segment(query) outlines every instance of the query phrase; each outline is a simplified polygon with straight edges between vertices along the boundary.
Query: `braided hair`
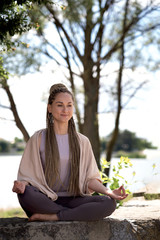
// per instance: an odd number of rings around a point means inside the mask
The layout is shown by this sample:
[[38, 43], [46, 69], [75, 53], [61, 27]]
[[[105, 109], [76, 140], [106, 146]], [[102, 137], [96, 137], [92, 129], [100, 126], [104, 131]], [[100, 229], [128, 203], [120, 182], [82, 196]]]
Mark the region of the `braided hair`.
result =
[[[60, 178], [59, 170], [60, 164], [58, 146], [54, 129], [54, 125], [53, 116], [51, 112], [50, 114], [47, 107], [46, 123], [47, 127], [46, 131], [45, 152], [45, 174], [46, 180], [50, 188], [52, 188], [58, 178], [60, 182]], [[69, 150], [70, 172], [70, 177], [68, 191], [69, 192], [75, 195], [79, 195], [79, 174], [80, 152], [80, 146], [76, 129], [73, 117], [69, 120], [68, 126], [69, 144]], [[62, 93], [69, 93], [74, 101], [72, 93], [68, 90], [66, 86], [62, 84], [54, 84], [50, 89], [50, 94], [48, 100], [48, 104], [52, 104], [52, 103], [55, 99], [57, 94]]]

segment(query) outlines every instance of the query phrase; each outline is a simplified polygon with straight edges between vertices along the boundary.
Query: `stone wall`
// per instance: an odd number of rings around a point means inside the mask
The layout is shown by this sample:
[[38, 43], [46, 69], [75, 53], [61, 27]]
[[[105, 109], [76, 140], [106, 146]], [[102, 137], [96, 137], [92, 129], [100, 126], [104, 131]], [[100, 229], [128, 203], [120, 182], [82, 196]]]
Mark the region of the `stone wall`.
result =
[[0, 240], [52, 240], [50, 239], [59, 240], [120, 240], [160, 240], [160, 219], [150, 220], [137, 220], [133, 221], [121, 220], [110, 218], [105, 219], [101, 221], [91, 222], [29, 222], [24, 218], [0, 218]]

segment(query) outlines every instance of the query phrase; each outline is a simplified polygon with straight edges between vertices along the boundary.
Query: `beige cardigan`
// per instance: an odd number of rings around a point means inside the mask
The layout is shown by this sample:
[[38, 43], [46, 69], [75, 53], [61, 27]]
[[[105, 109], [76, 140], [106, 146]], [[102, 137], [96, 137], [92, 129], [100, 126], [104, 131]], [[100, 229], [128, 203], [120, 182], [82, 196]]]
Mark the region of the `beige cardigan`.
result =
[[[43, 130], [39, 130], [31, 137], [27, 143], [26, 147], [23, 154], [19, 168], [18, 175], [18, 180], [21, 181], [26, 181], [32, 185], [36, 187], [50, 198], [55, 201], [58, 197], [56, 193], [51, 189], [49, 187], [46, 182], [41, 162], [39, 150], [39, 136]], [[87, 137], [79, 133], [78, 133], [80, 144], [80, 165], [79, 184], [80, 192], [81, 196], [91, 194], [94, 192], [92, 190], [88, 188], [88, 184], [89, 180], [94, 179], [101, 181], [99, 170], [96, 163], [93, 153], [91, 145]]]

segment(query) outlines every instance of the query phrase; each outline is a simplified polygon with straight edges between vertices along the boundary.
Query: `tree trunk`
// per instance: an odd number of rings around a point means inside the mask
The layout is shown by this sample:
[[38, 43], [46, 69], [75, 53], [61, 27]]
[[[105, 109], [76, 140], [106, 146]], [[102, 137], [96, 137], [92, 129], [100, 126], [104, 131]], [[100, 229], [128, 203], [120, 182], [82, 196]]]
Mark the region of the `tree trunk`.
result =
[[[92, 56], [93, 46], [91, 38], [92, 38], [92, 29], [94, 25], [93, 22], [93, 10], [91, 5], [89, 6], [86, 12], [86, 24], [84, 32], [85, 33], [85, 37], [84, 54], [82, 59], [83, 69], [84, 70], [82, 75], [84, 87], [84, 94], [85, 98], [84, 109], [84, 117], [83, 132], [90, 140], [93, 150], [94, 156], [95, 156], [98, 167], [100, 168], [100, 147], [99, 134], [98, 115], [98, 111], [99, 89], [99, 76], [97, 71], [97, 76], [95, 79], [93, 76], [93, 66], [95, 66], [94, 60], [93, 60]], [[98, 66], [97, 69], [99, 70]], [[99, 50], [98, 53], [99, 55]]]
[[84, 84], [85, 96], [84, 117], [83, 134], [87, 136], [90, 140], [93, 150], [99, 169], [100, 167], [100, 145], [99, 136], [98, 117], [98, 97], [99, 85], [99, 81], [88, 76], [87, 77], [88, 74], [87, 73], [84, 77]]
[[[119, 106], [118, 111], [116, 117], [115, 123], [115, 127], [113, 131], [111, 139], [108, 144], [107, 147], [107, 154], [106, 158], [109, 163], [111, 160], [113, 150], [115, 143], [116, 142], [119, 130], [119, 125], [120, 115], [121, 109]], [[106, 175], [109, 176], [109, 174], [110, 168], [106, 168], [105, 171]]]
[[17, 126], [21, 132], [25, 141], [27, 142], [28, 141], [30, 137], [22, 122], [21, 121], [19, 116], [17, 110], [13, 97], [13, 96], [7, 83], [7, 81], [4, 82], [6, 83], [2, 85], [3, 88], [6, 92], [10, 102], [10, 108], [14, 116], [15, 122]]

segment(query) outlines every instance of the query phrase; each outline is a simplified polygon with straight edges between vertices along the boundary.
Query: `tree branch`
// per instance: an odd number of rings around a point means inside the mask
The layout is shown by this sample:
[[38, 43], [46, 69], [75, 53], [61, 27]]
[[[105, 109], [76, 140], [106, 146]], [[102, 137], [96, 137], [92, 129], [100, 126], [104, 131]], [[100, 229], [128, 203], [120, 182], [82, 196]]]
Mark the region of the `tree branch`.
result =
[[126, 106], [130, 101], [136, 94], [138, 90], [142, 88], [148, 81], [146, 81], [148, 80], [144, 81], [138, 85], [139, 86], [135, 89], [134, 90], [132, 94], [131, 94], [126, 102], [123, 106], [124, 109]]
[[[127, 24], [126, 25], [124, 30], [123, 28], [123, 33], [120, 37], [114, 44], [111, 48], [102, 58], [102, 60], [108, 60], [111, 56], [113, 53], [114, 52], [121, 48], [121, 47], [123, 43], [124, 37], [126, 37], [126, 36], [130, 30], [132, 26], [133, 26], [146, 16], [150, 13], [153, 12], [154, 8], [148, 8], [151, 6], [150, 5], [146, 6], [143, 10], [144, 11], [140, 10], [136, 17], [133, 17], [131, 22]], [[157, 25], [157, 24], [151, 27], [145, 29], [147, 30], [144, 31], [148, 31], [156, 27]], [[132, 40], [135, 38], [135, 37], [136, 36], [132, 37], [127, 41]]]
[[78, 122], [79, 131], [82, 132], [82, 127], [80, 113], [78, 106], [78, 105], [76, 97], [76, 92], [74, 82], [73, 72], [71, 66], [69, 55], [69, 53], [66, 45], [63, 39], [63, 38], [60, 33], [59, 29], [60, 28], [56, 26], [62, 43], [66, 53], [66, 55], [65, 59], [67, 63], [70, 76], [70, 78], [68, 80], [70, 81], [72, 90], [75, 100], [75, 106], [76, 114]]
[[67, 32], [64, 28], [63, 25], [56, 16], [54, 11], [50, 4], [46, 4], [46, 7], [51, 14], [52, 14], [53, 18], [55, 21], [55, 25], [62, 30], [68, 42], [74, 49], [77, 55], [82, 62], [83, 57], [82, 59], [82, 57], [79, 50], [75, 44], [73, 42]]
[[3, 82], [2, 88], [5, 90], [9, 99], [11, 107], [10, 108], [13, 114], [15, 121], [16, 124], [19, 129], [22, 133], [25, 141], [27, 142], [28, 141], [30, 137], [27, 131], [24, 126], [19, 117], [15, 103], [11, 92], [10, 93], [10, 89], [7, 83], [7, 79], [5, 82]]
[[10, 107], [0, 104], [0, 107], [7, 109], [11, 110], [10, 109]]
[[100, 16], [99, 20], [96, 24], [96, 25], [98, 24], [100, 25], [96, 35], [95, 40], [94, 39], [93, 45], [95, 45], [95, 42], [96, 44], [98, 38], [100, 37], [101, 33], [102, 32], [104, 31], [104, 27], [105, 27], [107, 26], [103, 24], [103, 17], [105, 12], [109, 10], [110, 7], [114, 4], [115, 0], [106, 0], [105, 4], [103, 8], [101, 6], [101, 0], [99, 3], [100, 12]]

